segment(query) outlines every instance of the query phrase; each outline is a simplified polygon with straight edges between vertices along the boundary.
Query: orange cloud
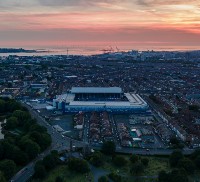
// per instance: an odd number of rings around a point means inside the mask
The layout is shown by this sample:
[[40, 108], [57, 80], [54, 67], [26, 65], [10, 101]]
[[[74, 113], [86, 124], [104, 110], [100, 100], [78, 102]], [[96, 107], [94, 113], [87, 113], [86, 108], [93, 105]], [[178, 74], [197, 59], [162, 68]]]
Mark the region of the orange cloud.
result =
[[23, 0], [19, 1], [15, 0], [8, 0], [0, 2], [0, 40], [1, 45], [12, 42], [10, 39], [21, 44], [23, 42], [36, 44], [36, 42], [55, 42], [61, 40], [73, 42], [104, 42], [107, 40], [115, 42], [134, 42], [137, 44], [147, 42], [145, 43], [174, 44], [188, 44], [195, 45], [200, 43], [200, 13], [199, 2], [196, 0], [187, 1], [169, 0], [164, 1], [162, 0], [107, 0], [100, 1], [96, 0], [92, 1], [88, 0], [56, 0], [58, 1], [50, 0]]

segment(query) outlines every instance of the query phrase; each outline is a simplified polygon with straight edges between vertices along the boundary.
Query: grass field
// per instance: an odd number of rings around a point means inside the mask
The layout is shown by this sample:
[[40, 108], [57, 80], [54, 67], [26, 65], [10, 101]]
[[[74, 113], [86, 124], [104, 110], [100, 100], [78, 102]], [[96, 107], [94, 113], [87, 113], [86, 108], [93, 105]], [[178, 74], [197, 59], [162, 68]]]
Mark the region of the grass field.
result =
[[[79, 173], [72, 172], [68, 170], [68, 167], [63, 165], [64, 166], [59, 166], [55, 169], [50, 172], [50, 173], [43, 182], [55, 182], [56, 177], [60, 176], [61, 177], [64, 179], [64, 182], [87, 182], [89, 181], [88, 179], [90, 178], [86, 178], [86, 175], [85, 174], [81, 175], [83, 174], [77, 174]], [[91, 173], [89, 176], [92, 180], [92, 182], [93, 182], [93, 179]]]
[[144, 175], [145, 175], [149, 176], [158, 175], [158, 173], [162, 170], [169, 171], [170, 169], [169, 163], [168, 162], [168, 158], [156, 157], [148, 157], [149, 161], [148, 167], [145, 168]]
[[[105, 161], [104, 166], [100, 168], [110, 172], [116, 172], [122, 176], [123, 177], [123, 181], [121, 182], [152, 182], [156, 181], [155, 176], [157, 176], [160, 171], [163, 170], [167, 171], [167, 172], [171, 170], [169, 165], [168, 158], [164, 157], [146, 156], [147, 157], [139, 156], [142, 158], [147, 158], [149, 159], [149, 163], [147, 167], [146, 166], [144, 172], [139, 175], [141, 176], [136, 177], [131, 175], [130, 172], [130, 168], [131, 164], [129, 160], [129, 156], [127, 155], [121, 155], [128, 161], [126, 166], [122, 167], [116, 167], [112, 162], [112, 161], [111, 157], [105, 156], [104, 157]], [[55, 182], [56, 177], [61, 176], [64, 180], [64, 182], [87, 182], [90, 180], [84, 175], [69, 171], [67, 166], [65, 165], [61, 165], [63, 166], [59, 166], [55, 169], [50, 172], [43, 182]], [[195, 182], [200, 182], [200, 173], [198, 170], [194, 175], [188, 177], [190, 182], [197, 181]], [[89, 177], [91, 180], [92, 178], [91, 182], [93, 182], [93, 176], [90, 172]], [[39, 181], [34, 181], [37, 182]]]
[[[158, 175], [158, 173], [162, 170], [169, 171], [170, 169], [168, 162], [168, 159], [164, 157], [159, 157], [147, 156], [149, 157], [144, 157], [149, 159], [149, 163], [147, 167], [146, 167], [144, 171], [141, 175], [144, 176], [153, 176]], [[112, 159], [105, 156], [106, 161], [103, 167], [103, 168], [112, 172], [120, 171], [118, 172], [121, 174], [128, 175], [129, 177], [130, 173], [129, 174], [131, 164], [129, 160], [129, 156], [125, 155], [122, 155], [128, 162], [126, 166], [119, 168], [121, 167], [116, 167], [116, 166], [112, 164], [111, 160]], [[141, 158], [145, 158], [143, 157], [141, 156]]]

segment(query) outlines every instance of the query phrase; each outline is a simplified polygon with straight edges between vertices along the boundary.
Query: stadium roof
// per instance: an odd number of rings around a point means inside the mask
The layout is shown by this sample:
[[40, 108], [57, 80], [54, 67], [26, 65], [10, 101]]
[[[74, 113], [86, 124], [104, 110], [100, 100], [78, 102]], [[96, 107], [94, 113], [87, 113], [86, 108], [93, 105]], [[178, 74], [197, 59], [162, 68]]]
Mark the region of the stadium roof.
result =
[[76, 94], [79, 93], [122, 93], [122, 89], [119, 87], [72, 87], [71, 92], [72, 93]]

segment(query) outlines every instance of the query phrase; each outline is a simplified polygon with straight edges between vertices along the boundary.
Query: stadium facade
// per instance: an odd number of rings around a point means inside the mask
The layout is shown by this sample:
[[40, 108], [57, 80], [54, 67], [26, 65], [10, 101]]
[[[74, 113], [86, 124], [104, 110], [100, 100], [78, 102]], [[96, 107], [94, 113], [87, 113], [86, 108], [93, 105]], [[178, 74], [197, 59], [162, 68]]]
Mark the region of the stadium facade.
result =
[[63, 112], [77, 112], [81, 111], [85, 112], [96, 111], [102, 112], [100, 111], [117, 112], [122, 112], [139, 113], [143, 112], [143, 113], [147, 112], [149, 108], [147, 104], [138, 94], [130, 93], [123, 93], [122, 89], [118, 87], [72, 87], [71, 91], [68, 93], [62, 95], [58, 95], [53, 101], [53, 105], [56, 109], [61, 110], [63, 110]]

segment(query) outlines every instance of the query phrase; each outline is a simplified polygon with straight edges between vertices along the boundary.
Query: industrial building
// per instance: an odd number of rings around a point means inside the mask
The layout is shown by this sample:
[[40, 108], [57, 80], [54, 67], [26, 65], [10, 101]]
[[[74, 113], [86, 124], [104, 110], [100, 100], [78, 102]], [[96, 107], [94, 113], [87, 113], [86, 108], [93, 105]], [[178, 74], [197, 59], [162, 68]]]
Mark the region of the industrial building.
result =
[[116, 112], [132, 112], [136, 113], [147, 112], [148, 108], [148, 106], [146, 102], [137, 94], [131, 93], [123, 93], [122, 89], [118, 87], [72, 87], [71, 91], [68, 93], [61, 95], [57, 96], [53, 101], [53, 107], [54, 107], [59, 110], [63, 110], [65, 112], [75, 112], [83, 111], [85, 112], [96, 111], [103, 112], [101, 111]]

